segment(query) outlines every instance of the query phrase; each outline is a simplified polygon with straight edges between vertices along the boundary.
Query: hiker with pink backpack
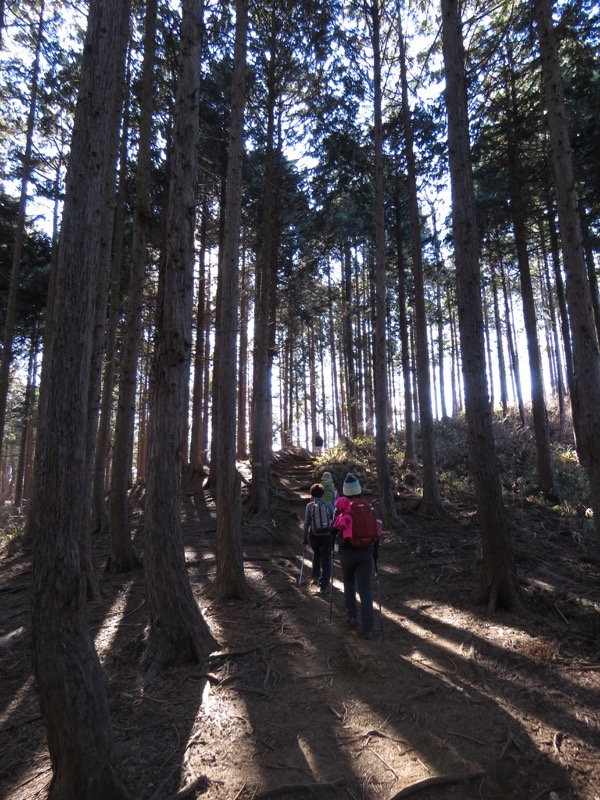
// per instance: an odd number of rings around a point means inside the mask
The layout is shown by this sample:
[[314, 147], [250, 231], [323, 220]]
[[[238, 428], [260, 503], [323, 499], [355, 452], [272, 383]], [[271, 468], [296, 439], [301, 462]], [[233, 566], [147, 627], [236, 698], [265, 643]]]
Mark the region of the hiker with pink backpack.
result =
[[356, 591], [359, 595], [363, 638], [372, 640], [374, 624], [373, 601], [371, 589], [371, 577], [373, 562], [377, 558], [381, 534], [381, 526], [369, 501], [362, 496], [362, 488], [357, 478], [349, 472], [343, 484], [343, 495], [335, 502], [336, 516], [333, 523], [334, 530], [339, 534], [338, 538], [340, 558], [343, 577], [345, 606], [350, 628], [358, 628]]
[[309, 541], [313, 552], [312, 567], [312, 585], [319, 585], [319, 594], [326, 594], [330, 587], [332, 567], [332, 555], [333, 541], [332, 526], [334, 515], [333, 505], [323, 497], [324, 491], [322, 484], [316, 483], [311, 486], [310, 492], [312, 500], [306, 504], [303, 533], [303, 545], [305, 549]]

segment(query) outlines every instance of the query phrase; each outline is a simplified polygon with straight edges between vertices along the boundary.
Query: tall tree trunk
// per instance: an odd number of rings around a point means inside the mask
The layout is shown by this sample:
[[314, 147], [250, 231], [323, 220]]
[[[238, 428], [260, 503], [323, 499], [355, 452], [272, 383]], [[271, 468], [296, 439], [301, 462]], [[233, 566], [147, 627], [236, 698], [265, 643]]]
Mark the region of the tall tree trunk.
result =
[[35, 379], [37, 368], [37, 360], [39, 352], [40, 338], [36, 330], [31, 338], [29, 359], [23, 416], [24, 423], [22, 428], [18, 464], [15, 479], [15, 488], [14, 503], [16, 508], [20, 508], [24, 497], [25, 477], [27, 462], [27, 456], [32, 436], [33, 422], [33, 412], [35, 400]]
[[556, 386], [559, 404], [559, 415], [561, 426], [564, 422], [565, 416], [565, 394], [563, 364], [556, 315], [556, 310], [553, 295], [548, 262], [548, 255], [544, 231], [543, 219], [540, 215], [539, 224], [539, 239], [542, 258], [542, 277], [546, 290], [552, 340], [556, 362], [556, 371], [557, 375]]
[[493, 298], [494, 317], [494, 321], [496, 332], [498, 367], [500, 387], [500, 398], [504, 417], [506, 417], [508, 410], [508, 392], [506, 370], [504, 352], [502, 328], [498, 294], [497, 278], [494, 267], [493, 260], [492, 253], [491, 268], [491, 274]]
[[27, 125], [25, 150], [23, 155], [21, 185], [11, 271], [6, 309], [5, 323], [0, 364], [0, 454], [3, 451], [7, 404], [10, 379], [10, 370], [12, 362], [18, 288], [21, 266], [21, 261], [25, 231], [25, 222], [27, 203], [27, 194], [32, 168], [32, 153], [40, 67], [40, 58], [43, 41], [45, 3], [41, 0], [37, 33], [35, 54], [32, 70], [32, 78]]
[[217, 441], [216, 499], [217, 517], [216, 552], [217, 568], [215, 586], [218, 597], [222, 599], [245, 599], [248, 595], [243, 563], [241, 482], [236, 467], [237, 340], [237, 321], [239, 317], [239, 271], [244, 121], [245, 109], [245, 83], [248, 16], [248, 0], [236, 0], [236, 21], [235, 48], [231, 100], [231, 122], [229, 139], [225, 205], [225, 225], [221, 266], [220, 296], [218, 302], [218, 322], [215, 337], [215, 368], [219, 373], [218, 403], [214, 417], [213, 435]]
[[33, 396], [36, 388], [35, 379], [35, 373], [37, 373], [37, 368], [34, 364], [34, 372], [32, 388], [32, 405], [31, 403], [32, 412], [28, 421], [27, 425], [25, 447], [25, 456], [22, 497], [24, 501], [29, 501], [33, 493], [34, 479], [33, 475], [34, 471], [35, 445], [35, 421], [33, 409], [35, 408], [35, 401]]
[[146, 542], [145, 559], [150, 617], [150, 628], [145, 658], [147, 682], [171, 665], [203, 660], [217, 646], [196, 602], [187, 574], [180, 520], [180, 487], [182, 431], [187, 410], [184, 406], [185, 385], [189, 380], [192, 339], [192, 314], [197, 155], [199, 120], [199, 64], [201, 48], [201, 0], [184, 0], [182, 8], [180, 65], [176, 94], [171, 179], [168, 204], [163, 274], [159, 289], [157, 332], [151, 407], [146, 505]]
[[590, 297], [592, 305], [594, 321], [596, 329], [596, 336], [600, 342], [600, 299], [596, 269], [594, 258], [594, 249], [590, 246], [585, 245], [594, 240], [586, 218], [586, 214], [578, 205], [582, 240], [582, 245], [584, 260], [590, 288]]
[[414, 139], [409, 105], [405, 47], [400, 14], [398, 15], [403, 127], [407, 167], [408, 194], [411, 234], [411, 246], [414, 286], [417, 372], [418, 377], [423, 473], [423, 493], [420, 507], [425, 514], [431, 516], [439, 515], [443, 511], [437, 476], [430, 371], [427, 336], [427, 326], [421, 242], [421, 231], [414, 146]]
[[[316, 382], [317, 366], [317, 362], [315, 350], [315, 341], [314, 326], [311, 320], [307, 325], [306, 329], [307, 337], [308, 363], [308, 368], [307, 372], [308, 378], [310, 432], [311, 430], [310, 439], [318, 449], [317, 451], [320, 455], [323, 445], [322, 438], [318, 423], [317, 400], [317, 387]], [[316, 445], [317, 441], [321, 441], [321, 445]]]
[[282, 402], [282, 425], [281, 436], [283, 448], [291, 445], [292, 407], [292, 329], [291, 311], [288, 304], [286, 311], [287, 319], [287, 334], [283, 343], [283, 362], [282, 391], [283, 395]]
[[[203, 404], [201, 430], [200, 442], [201, 452], [207, 456], [209, 449], [209, 434], [210, 412], [211, 407], [210, 402], [211, 376], [212, 372], [211, 359], [212, 346], [210, 334], [204, 336], [204, 364], [203, 387]], [[212, 284], [212, 271], [210, 261], [207, 265], [206, 285], [206, 308], [207, 318], [210, 319], [211, 309], [211, 293], [210, 288]]]
[[550, 0], [534, 0], [534, 5], [541, 56], [543, 80], [551, 145], [566, 283], [566, 289], [571, 326], [574, 371], [573, 378], [572, 404], [578, 455], [589, 477], [596, 532], [600, 535], [600, 357], [592, 307], [590, 288], [585, 267], [565, 106], [557, 47], [552, 20], [552, 4]]
[[327, 332], [328, 345], [331, 361], [331, 387], [332, 395], [331, 400], [333, 407], [332, 412], [335, 435], [333, 438], [332, 445], [341, 436], [342, 426], [341, 405], [339, 396], [338, 375], [338, 364], [336, 342], [334, 319], [334, 301], [331, 277], [331, 272], [328, 270], [328, 300], [327, 305], [328, 309]]
[[375, 310], [374, 333], [374, 378], [376, 433], [376, 455], [379, 501], [383, 522], [387, 528], [397, 527], [400, 522], [395, 505], [388, 456], [388, 398], [387, 365], [388, 350], [386, 333], [387, 303], [385, 239], [384, 182], [384, 168], [382, 112], [381, 55], [381, 24], [379, 0], [372, 0], [368, 9], [372, 26], [371, 32], [373, 49], [374, 85], [374, 139], [375, 161], [374, 165], [375, 201]]
[[113, 400], [119, 314], [121, 309], [120, 294], [120, 281], [123, 264], [123, 255], [125, 219], [127, 160], [127, 150], [129, 142], [129, 100], [130, 60], [128, 56], [127, 75], [125, 84], [126, 90], [122, 124], [118, 189], [116, 199], [113, 245], [111, 264], [109, 296], [110, 303], [106, 331], [106, 342], [99, 421], [93, 471], [92, 492], [91, 534], [104, 533], [109, 530], [109, 517], [106, 501], [105, 482], [111, 442], [111, 424], [113, 408]]
[[89, 520], [89, 473], [87, 467], [88, 403], [96, 287], [101, 261], [104, 210], [117, 120], [114, 113], [124, 69], [124, 55], [129, 7], [124, 0], [91, 0], [64, 202], [61, 244], [57, 269], [55, 306], [46, 377], [45, 421], [38, 452], [38, 495], [34, 536], [32, 630], [34, 667], [53, 768], [49, 797], [53, 800], [124, 798], [129, 796], [113, 768], [113, 748], [109, 709], [102, 671], [89, 631], [85, 602], [86, 581], [80, 564], [80, 537]]
[[[53, 224], [49, 282], [44, 319], [42, 342], [42, 353], [47, 354], [50, 349], [53, 317], [57, 267], [59, 250], [59, 209], [61, 190], [60, 192], [63, 164], [63, 151], [62, 146], [58, 156], [53, 191], [54, 202], [53, 209]], [[28, 541], [32, 541], [37, 515], [37, 493], [38, 481], [37, 470], [38, 460], [36, 455], [34, 459], [31, 491], [29, 495], [30, 500], [28, 514], [26, 537]], [[46, 357], [42, 357], [39, 394], [38, 398], [36, 427], [38, 431], [43, 431], [45, 424], [45, 394], [47, 381], [46, 377], [50, 360]], [[61, 140], [61, 146], [66, 144]]]
[[400, 188], [398, 184], [396, 195], [396, 243], [398, 266], [398, 306], [400, 333], [401, 361], [404, 392], [404, 416], [406, 444], [404, 462], [407, 467], [414, 468], [418, 465], [414, 434], [413, 405], [411, 386], [410, 353], [410, 348], [408, 328], [406, 288], [406, 273], [403, 249], [402, 230], [400, 212]]
[[110, 488], [110, 550], [106, 569], [116, 573], [129, 572], [140, 563], [131, 539], [129, 512], [129, 485], [133, 453], [136, 390], [141, 331], [141, 321], [147, 254], [147, 238], [151, 219], [150, 202], [151, 148], [153, 96], [153, 84], [155, 65], [157, 0], [148, 0], [146, 8], [144, 39], [144, 52], [140, 90], [139, 140], [136, 177], [136, 194], [133, 221], [132, 262], [130, 275], [116, 416]]
[[518, 604], [518, 592], [511, 544], [505, 520], [487, 388], [483, 334], [481, 286], [475, 204], [470, 147], [465, 62], [458, 0], [442, 0], [443, 49], [446, 83], [445, 95], [448, 118], [448, 140], [452, 201], [453, 232], [457, 273], [457, 294], [469, 449], [479, 513], [483, 560], [480, 584], [480, 598], [491, 612], [499, 607], [511, 610]]
[[141, 367], [138, 378], [138, 425], [136, 471], [137, 482], [142, 482], [146, 481], [147, 471], [148, 449], [148, 420], [150, 372], [150, 345], [147, 337], [142, 337], [142, 354]]
[[354, 324], [354, 333], [356, 350], [355, 354], [356, 376], [356, 386], [357, 420], [359, 433], [364, 435], [366, 431], [365, 406], [364, 398], [365, 394], [365, 372], [368, 367], [365, 363], [366, 341], [364, 335], [363, 321], [365, 309], [361, 283], [361, 271], [358, 267], [359, 261], [355, 250], [352, 261], [354, 266], [353, 273], [354, 291], [355, 301], [353, 310]]
[[489, 396], [490, 408], [493, 415], [494, 407], [494, 393], [493, 368], [491, 346], [491, 336], [487, 300], [484, 292], [482, 299], [482, 304], [484, 328], [484, 338], [486, 350], [487, 362], [487, 367], [489, 379]]
[[[369, 255], [368, 265], [369, 282], [363, 287], [365, 297], [364, 304], [365, 312], [362, 317], [361, 375], [363, 376], [364, 388], [363, 394], [365, 399], [365, 430], [368, 436], [373, 436], [376, 413], [374, 395], [374, 384], [377, 380], [375, 374], [377, 370], [374, 362], [377, 349], [374, 345], [374, 338], [377, 334], [377, 322], [376, 275]], [[386, 324], [383, 331], [383, 340], [386, 345], [385, 349], [387, 353], [387, 312], [385, 316]], [[387, 380], [387, 357], [385, 361], [386, 385], [386, 398], [389, 396]], [[386, 303], [387, 307], [387, 287], [385, 287]], [[389, 435], [389, 421], [387, 425]], [[384, 264], [386, 258], [384, 253]], [[386, 399], [386, 408], [388, 404]]]
[[430, 209], [430, 214], [433, 230], [433, 242], [435, 250], [436, 262], [436, 315], [437, 319], [438, 355], [438, 365], [440, 388], [441, 415], [444, 420], [448, 418], [446, 395], [446, 379], [445, 358], [444, 335], [444, 318], [442, 302], [443, 263], [436, 217], [436, 209], [432, 202]]
[[428, 358], [432, 368], [432, 372], [431, 381], [433, 385], [432, 388], [432, 410], [434, 419], [438, 412], [438, 402], [437, 398], [438, 396], [436, 372], [435, 345], [433, 336], [428, 337], [429, 350]]
[[207, 323], [208, 319], [207, 298], [206, 264], [208, 216], [208, 200], [206, 196], [202, 201], [199, 243], [199, 275], [196, 320], [196, 330], [192, 400], [192, 426], [190, 448], [190, 470], [192, 475], [203, 474], [206, 461], [206, 453], [203, 449], [202, 431], [203, 421], [204, 360], [205, 340], [208, 336]]
[[[237, 417], [238, 421], [237, 438], [237, 458], [246, 459], [248, 455], [247, 438], [247, 421], [248, 359], [248, 332], [247, 325], [249, 300], [248, 275], [244, 259], [241, 278], [241, 302], [239, 318], [242, 322], [238, 350], [238, 410]], [[246, 249], [242, 248], [242, 258]]]
[[[558, 234], [556, 227], [553, 203], [549, 197], [546, 204], [546, 213], [550, 246], [550, 252], [558, 307], [560, 318], [560, 328], [563, 342], [565, 361], [565, 369], [568, 391], [572, 396], [574, 383], [573, 374], [574, 370], [573, 363], [572, 346], [569, 316], [567, 306], [567, 302], [561, 264]], [[575, 419], [572, 424], [576, 424]]]
[[[221, 265], [223, 255], [225, 220], [226, 174], [223, 174], [220, 183], [220, 197], [218, 205], [219, 210], [218, 217], [218, 237], [219, 249], [217, 261], [217, 276], [215, 298], [215, 328], [219, 329], [222, 325], [219, 306], [222, 290], [223, 271]], [[214, 493], [216, 485], [216, 472], [218, 468], [217, 438], [212, 435], [210, 447], [210, 467], [206, 483], [206, 487]], [[216, 414], [219, 407], [220, 371], [216, 362], [219, 357], [215, 348], [214, 357], [215, 363], [212, 373], [211, 391], [214, 414]], [[219, 424], [213, 419], [210, 424], [214, 430]]]
[[[459, 356], [458, 351], [459, 351], [456, 316], [452, 309], [450, 315], [451, 340], [452, 344], [452, 365], [451, 369], [452, 381], [452, 401], [453, 415], [455, 416], [462, 411], [463, 405], [461, 391], [461, 383], [459, 379], [459, 366], [458, 368]], [[453, 308], [450, 304], [451, 309]]]
[[[105, 195], [107, 199], [103, 212], [100, 263], [97, 279], [94, 318], [92, 351], [88, 392], [87, 454], [86, 466], [90, 477], [86, 484], [89, 488], [90, 519], [81, 534], [80, 555], [88, 583], [88, 599], [97, 601], [101, 599], [101, 589], [98, 571], [93, 555], [91, 539], [92, 524], [91, 501], [101, 393], [102, 366], [105, 349], [107, 313], [111, 254], [113, 238], [115, 210], [116, 168], [118, 148], [118, 125], [111, 132], [111, 152], [110, 159], [111, 169], [108, 175]], [[120, 121], [123, 107], [123, 93], [121, 84], [119, 93], [115, 101], [114, 118]], [[128, 28], [121, 33], [126, 39]]]
[[357, 437], [359, 432], [358, 415], [358, 376], [355, 364], [355, 346], [352, 323], [353, 315], [352, 270], [352, 257], [350, 244], [346, 238], [342, 248], [342, 310], [344, 351], [347, 368], [346, 373], [347, 378], [346, 383], [347, 388], [345, 405], [348, 416], [349, 434], [351, 438]]
[[276, 235], [274, 228], [275, 205], [274, 188], [276, 184], [275, 111], [277, 97], [277, 88], [275, 74], [276, 28], [274, 24], [269, 45], [271, 56], [268, 75], [265, 174], [263, 186], [264, 202], [261, 243], [256, 265], [254, 325], [253, 385], [251, 415], [251, 450], [252, 476], [250, 502], [250, 512], [263, 515], [269, 513], [271, 484], [270, 467], [272, 444], [271, 405], [271, 356], [269, 352], [271, 312], [272, 278], [276, 265], [273, 260]]
[[520, 368], [518, 356], [515, 345], [511, 312], [506, 274], [502, 261], [499, 262], [502, 284], [504, 304], [506, 332], [511, 368], [514, 379], [516, 397], [521, 423], [525, 430], [527, 427], [527, 421], [523, 399], [520, 372]]
[[321, 430], [323, 431], [324, 447], [326, 449], [330, 447], [328, 431], [328, 420], [327, 405], [328, 401], [326, 393], [325, 368], [325, 360], [321, 350], [319, 360], [320, 364], [321, 390]]
[[537, 320], [527, 242], [527, 228], [523, 188], [524, 176], [519, 157], [521, 142], [518, 133], [519, 117], [513, 63], [508, 64], [510, 71], [507, 88], [508, 96], [508, 170], [510, 205], [520, 277], [524, 320], [529, 361], [533, 420], [537, 459], [539, 490], [549, 496], [555, 494], [555, 486], [550, 447], [550, 439], [543, 383], [543, 378], [537, 327]]

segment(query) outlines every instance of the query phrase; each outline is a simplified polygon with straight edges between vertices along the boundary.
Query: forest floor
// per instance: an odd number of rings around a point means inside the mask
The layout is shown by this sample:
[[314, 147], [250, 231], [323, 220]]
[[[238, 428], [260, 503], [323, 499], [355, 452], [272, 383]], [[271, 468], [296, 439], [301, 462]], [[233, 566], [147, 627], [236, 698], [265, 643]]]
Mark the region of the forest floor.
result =
[[[346, 626], [339, 561], [336, 557], [332, 603], [310, 586], [310, 550], [300, 588], [297, 583], [301, 562], [301, 523], [316, 469], [307, 452], [276, 453], [274, 469], [279, 481], [273, 525], [244, 526], [245, 573], [254, 596], [250, 603], [213, 604], [212, 589], [215, 573], [215, 508], [199, 481], [183, 484], [182, 523], [190, 579], [197, 599], [221, 648], [206, 664], [172, 669], [144, 687], [141, 666], [148, 622], [143, 569], [128, 576], [103, 575], [104, 603], [89, 605], [90, 627], [107, 676], [118, 770], [135, 800], [162, 800], [185, 797], [212, 800], [258, 800], [262, 798], [386, 800], [414, 795], [420, 800], [483, 798], [487, 800], [600, 800], [600, 564], [545, 506], [518, 501], [508, 509], [524, 603], [520, 613], [488, 613], [473, 600], [482, 560], [475, 508], [455, 506], [444, 520], [426, 519], [414, 512], [403, 513], [404, 530], [383, 536], [375, 594], [377, 635], [367, 642]], [[52, 772], [31, 669], [29, 625], [32, 553], [28, 549], [3, 553], [0, 567], [0, 798], [23, 800], [46, 797]], [[139, 498], [134, 509], [135, 546], [143, 556], [143, 498]], [[98, 564], [106, 561], [107, 541], [96, 541]]]

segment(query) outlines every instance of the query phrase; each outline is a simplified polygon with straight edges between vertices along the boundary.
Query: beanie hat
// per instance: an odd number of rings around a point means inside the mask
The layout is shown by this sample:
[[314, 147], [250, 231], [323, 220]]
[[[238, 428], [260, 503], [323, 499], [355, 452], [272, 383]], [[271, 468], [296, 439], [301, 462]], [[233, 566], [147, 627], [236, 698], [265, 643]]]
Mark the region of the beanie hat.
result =
[[332, 481], [332, 477], [331, 472], [327, 472], [329, 471], [325, 472], [324, 472], [322, 476], [322, 482], [325, 481]]
[[348, 473], [344, 482], [343, 487], [343, 494], [346, 496], [353, 496], [360, 495], [362, 491], [360, 484], [358, 480], [355, 476], [350, 473]]

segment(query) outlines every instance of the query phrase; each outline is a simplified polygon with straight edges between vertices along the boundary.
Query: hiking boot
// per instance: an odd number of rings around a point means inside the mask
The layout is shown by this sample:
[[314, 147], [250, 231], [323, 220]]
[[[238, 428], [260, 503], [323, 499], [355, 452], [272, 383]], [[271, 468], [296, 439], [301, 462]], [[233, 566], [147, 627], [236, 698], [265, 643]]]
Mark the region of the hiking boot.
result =
[[348, 623], [349, 627], [354, 629], [355, 628], [358, 626], [357, 620], [355, 618], [351, 617], [348, 618]]

